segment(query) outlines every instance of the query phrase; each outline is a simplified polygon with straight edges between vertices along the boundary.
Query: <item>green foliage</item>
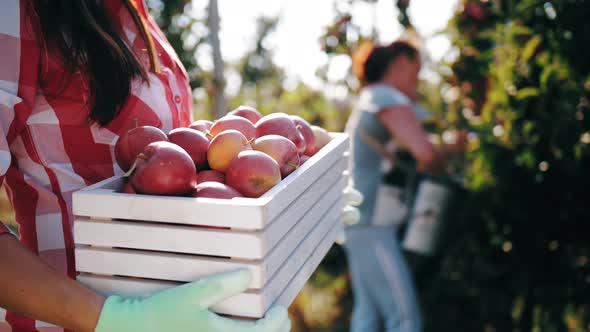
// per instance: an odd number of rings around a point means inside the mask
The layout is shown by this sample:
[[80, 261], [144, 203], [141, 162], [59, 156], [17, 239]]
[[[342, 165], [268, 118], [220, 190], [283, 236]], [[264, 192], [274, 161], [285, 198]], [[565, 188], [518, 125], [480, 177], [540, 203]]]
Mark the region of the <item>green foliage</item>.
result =
[[190, 78], [190, 83], [192, 88], [197, 88], [202, 86], [210, 75], [202, 70], [197, 61], [195, 55], [198, 48], [202, 45], [207, 42], [207, 34], [208, 32], [203, 19], [198, 19], [190, 14], [192, 10], [191, 1], [187, 0], [148, 0], [147, 3], [151, 13], [175, 50], [186, 69]]
[[[450, 104], [447, 124], [468, 129], [478, 134], [479, 142], [469, 154], [466, 166], [466, 186], [472, 191], [465, 203], [465, 210], [455, 229], [459, 240], [444, 255], [440, 271], [429, 286], [426, 302], [429, 331], [452, 330], [459, 326], [468, 331], [586, 331], [590, 322], [588, 299], [590, 292], [590, 240], [590, 208], [587, 201], [590, 178], [590, 122], [588, 118], [590, 43], [586, 16], [590, 9], [584, 1], [554, 1], [527, 0], [518, 2], [485, 1], [465, 1], [448, 27], [460, 55], [449, 65], [453, 73], [447, 76], [448, 88], [461, 92]], [[467, 107], [475, 112], [464, 112]]]

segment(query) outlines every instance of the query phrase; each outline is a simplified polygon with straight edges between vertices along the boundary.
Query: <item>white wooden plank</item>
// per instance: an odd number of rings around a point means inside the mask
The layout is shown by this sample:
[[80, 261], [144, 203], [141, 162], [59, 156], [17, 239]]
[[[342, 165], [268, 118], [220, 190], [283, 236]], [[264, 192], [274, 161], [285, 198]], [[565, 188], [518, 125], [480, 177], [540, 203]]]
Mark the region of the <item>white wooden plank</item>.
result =
[[259, 199], [249, 199], [245, 198], [229, 200], [143, 195], [135, 195], [123, 194], [114, 192], [115, 188], [121, 185], [120, 179], [109, 179], [77, 192], [73, 196], [73, 210], [75, 215], [88, 217], [154, 221], [182, 224], [203, 225], [253, 230], [262, 229], [278, 215], [336, 161], [342, 158], [343, 153], [348, 149], [348, 134], [334, 134], [334, 139], [306, 163]]
[[[212, 308], [217, 312], [230, 315], [255, 318], [263, 316], [266, 311], [279, 295], [287, 299], [283, 290], [287, 289], [291, 292], [299, 292], [290, 284], [294, 274], [291, 269], [282, 269], [262, 291], [254, 291], [250, 290], [226, 300]], [[179, 285], [179, 283], [158, 280], [136, 279], [121, 277], [111, 277], [85, 274], [81, 274], [76, 278], [83, 284], [106, 296], [115, 294], [125, 296], [146, 296], [171, 287]], [[313, 250], [312, 258], [308, 259], [300, 269], [304, 271], [295, 273], [296, 281], [301, 281], [306, 275], [310, 276], [315, 267], [311, 268], [307, 265], [314, 264], [316, 260], [322, 260], [318, 257], [321, 252], [324, 256], [327, 251], [322, 248], [330, 247], [334, 240], [331, 230], [329, 235], [325, 236], [321, 243]], [[321, 222], [335, 225], [339, 224], [342, 201], [333, 206], [329, 215]], [[287, 260], [284, 267], [289, 267], [293, 262]]]
[[266, 274], [262, 266], [263, 261], [255, 260], [244, 260], [180, 254], [123, 249], [115, 249], [88, 247], [77, 247], [75, 251], [76, 259], [76, 270], [80, 272], [107, 275], [114, 275], [155, 279], [184, 282], [188, 282], [202, 278], [206, 276], [242, 268], [247, 268], [251, 271], [253, 279], [250, 288], [255, 289], [260, 289], [266, 281]]
[[189, 282], [209, 275], [241, 268], [250, 268], [253, 278], [250, 288], [259, 290], [274, 275], [287, 258], [300, 260], [308, 258], [311, 253], [302, 249], [296, 252], [292, 252], [303, 240], [308, 243], [304, 247], [315, 247], [327, 230], [328, 225], [319, 223], [328, 211], [327, 207], [331, 206], [338, 200], [346, 182], [343, 177], [310, 209], [277, 246], [262, 260], [250, 260], [219, 258], [135, 250], [99, 248], [83, 246], [79, 246], [75, 249], [77, 266], [77, 271], [100, 274], [139, 277], [155, 279]]
[[320, 245], [316, 249], [313, 255], [308, 260], [305, 265], [301, 268], [273, 304], [282, 306], [289, 307], [293, 301], [320, 264], [334, 243], [338, 235], [342, 230], [343, 228], [341, 223], [336, 223]]
[[[309, 187], [305, 192], [295, 199], [291, 205], [283, 209], [283, 212], [276, 217], [276, 222], [271, 223], [268, 227], [264, 229], [264, 235], [268, 248], [273, 248], [289, 231], [305, 218], [309, 218], [309, 211], [313, 209], [323, 199], [328, 199], [325, 197], [329, 192], [333, 200], [338, 196], [342, 195], [342, 191], [338, 193], [330, 191], [334, 185], [340, 182], [344, 176], [344, 173], [347, 161], [345, 159], [341, 159], [328, 170]], [[326, 204], [325, 201], [321, 204]]]
[[[267, 230], [260, 232], [239, 231], [234, 229], [230, 230], [207, 229], [158, 223], [148, 223], [133, 221], [107, 221], [80, 219], [74, 220], [74, 239], [77, 244], [150, 250], [252, 259], [263, 259], [276, 244], [293, 226], [297, 224], [308, 211], [313, 210], [315, 214], [308, 214], [305, 218], [313, 218], [305, 221], [309, 224], [314, 222], [323, 213], [321, 204], [332, 203], [342, 192], [331, 191], [330, 196], [326, 194], [334, 184], [342, 178], [342, 172], [346, 163], [342, 160], [339, 165], [320, 179], [314, 184], [288, 208], [276, 223], [271, 224]], [[304, 235], [300, 233], [296, 243], [302, 239]], [[312, 208], [320, 203], [316, 209]]]
[[197, 254], [205, 254], [213, 256], [236, 257], [242, 258], [255, 259], [263, 257], [262, 232], [239, 232], [231, 230], [219, 230], [155, 223], [148, 223], [129, 221], [95, 221], [80, 219], [76, 219], [74, 223], [74, 236], [76, 244], [87, 244], [106, 247], [115, 247]]
[[[292, 248], [302, 241], [302, 239], [318, 230], [313, 228], [316, 226], [318, 218], [312, 216], [321, 215], [327, 212], [329, 207], [342, 200], [342, 193], [347, 182], [347, 177], [342, 177], [329, 191], [325, 193], [319, 201], [310, 209], [290, 232], [282, 238], [274, 234], [279, 232], [276, 228], [270, 229], [265, 234], [271, 246], [276, 246], [282, 248]], [[268, 271], [274, 271], [287, 259], [291, 260], [288, 250], [272, 250], [265, 259]], [[344, 206], [340, 204], [340, 212]]]
[[109, 189], [95, 189], [91, 191], [74, 193], [73, 200], [74, 214], [78, 216], [148, 221], [195, 225], [204, 225], [220, 227], [228, 227], [246, 229], [261, 229], [264, 225], [264, 200], [241, 198], [229, 200], [182, 197], [143, 195], [137, 195], [117, 193]]

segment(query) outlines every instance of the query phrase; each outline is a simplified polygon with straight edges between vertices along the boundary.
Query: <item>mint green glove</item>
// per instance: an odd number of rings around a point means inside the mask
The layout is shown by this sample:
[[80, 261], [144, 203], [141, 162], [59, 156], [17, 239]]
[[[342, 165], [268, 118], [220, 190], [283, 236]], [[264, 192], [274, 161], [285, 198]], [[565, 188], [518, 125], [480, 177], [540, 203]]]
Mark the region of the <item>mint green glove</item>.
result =
[[127, 299], [117, 296], [110, 296], [105, 302], [95, 332], [220, 332], [286, 332], [290, 330], [290, 323], [286, 309], [281, 307], [274, 308], [268, 311], [266, 317], [257, 321], [239, 321], [217, 315], [207, 308], [225, 299], [243, 292], [247, 289], [252, 277], [249, 270], [234, 271], [169, 289], [142, 299]]

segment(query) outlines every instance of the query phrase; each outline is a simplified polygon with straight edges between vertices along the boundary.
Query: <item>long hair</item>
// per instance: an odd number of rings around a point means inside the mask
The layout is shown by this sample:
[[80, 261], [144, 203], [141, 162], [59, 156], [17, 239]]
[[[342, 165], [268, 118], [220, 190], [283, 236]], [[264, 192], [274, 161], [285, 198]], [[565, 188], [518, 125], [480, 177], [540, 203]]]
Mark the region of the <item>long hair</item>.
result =
[[102, 126], [109, 124], [120, 112], [131, 92], [131, 83], [134, 78], [140, 77], [149, 82], [148, 77], [148, 70], [155, 72], [159, 71], [153, 43], [146, 24], [139, 12], [134, 0], [121, 0], [139, 30], [149, 55], [150, 66], [147, 70], [123, 39], [122, 34], [109, 16], [104, 5], [105, 1], [89, 0], [33, 0], [31, 9], [38, 22], [38, 28], [44, 48], [59, 51], [69, 75], [79, 70], [87, 76], [89, 84], [91, 109], [88, 116], [89, 122], [95, 122]]
[[380, 81], [383, 77], [389, 65], [402, 54], [414, 60], [419, 56], [419, 52], [410, 42], [399, 40], [385, 46], [377, 46], [369, 41], [364, 42], [353, 55], [353, 70], [360, 82], [364, 85], [374, 83]]

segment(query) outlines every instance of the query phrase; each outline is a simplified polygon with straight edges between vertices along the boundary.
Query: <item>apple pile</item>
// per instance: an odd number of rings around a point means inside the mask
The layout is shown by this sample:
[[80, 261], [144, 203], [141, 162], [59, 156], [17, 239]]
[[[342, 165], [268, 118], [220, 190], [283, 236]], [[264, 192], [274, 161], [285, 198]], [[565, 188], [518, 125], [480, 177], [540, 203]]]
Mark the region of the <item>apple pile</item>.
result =
[[156, 127], [147, 126], [137, 127], [120, 136], [115, 146], [115, 159], [128, 178], [120, 192], [134, 194], [169, 195], [230, 199], [238, 197], [258, 198], [294, 171], [329, 142], [332, 138], [324, 128], [312, 126], [301, 117], [279, 113], [271, 114], [263, 117], [256, 109], [246, 106], [241, 106], [214, 122], [202, 120], [194, 121], [188, 128], [177, 128], [166, 134]]

